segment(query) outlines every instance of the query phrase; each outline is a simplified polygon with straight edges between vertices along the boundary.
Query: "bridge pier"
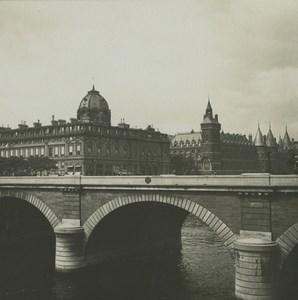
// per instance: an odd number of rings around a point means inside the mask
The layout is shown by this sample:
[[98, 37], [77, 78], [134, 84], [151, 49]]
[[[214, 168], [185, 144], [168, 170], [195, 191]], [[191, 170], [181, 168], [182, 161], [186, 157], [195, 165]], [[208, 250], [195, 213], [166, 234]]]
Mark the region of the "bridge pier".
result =
[[278, 243], [258, 238], [241, 238], [234, 242], [234, 249], [236, 254], [235, 263], [236, 270], [235, 271], [235, 294], [237, 299], [250, 300], [272, 300], [277, 298], [278, 261]]
[[81, 268], [85, 266], [84, 257], [84, 228], [80, 226], [76, 227], [67, 227], [60, 225], [55, 228], [56, 242], [55, 265], [57, 272], [71, 272]]

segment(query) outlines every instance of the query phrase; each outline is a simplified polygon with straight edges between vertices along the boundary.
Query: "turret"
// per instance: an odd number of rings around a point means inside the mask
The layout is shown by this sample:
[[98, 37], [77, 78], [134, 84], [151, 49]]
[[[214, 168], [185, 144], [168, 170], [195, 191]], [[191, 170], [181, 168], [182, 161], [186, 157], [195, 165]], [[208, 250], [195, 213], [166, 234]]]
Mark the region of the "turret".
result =
[[271, 130], [271, 125], [269, 125], [269, 130], [267, 134], [266, 141], [266, 145], [269, 147], [275, 147], [277, 146], [276, 141]]
[[271, 130], [271, 125], [269, 125], [269, 130], [266, 138], [266, 142], [267, 150], [266, 148], [267, 153], [268, 163], [268, 171], [271, 172], [275, 172], [278, 168], [277, 164], [278, 162], [278, 154], [277, 156], [278, 151], [278, 147], [275, 139]]
[[286, 128], [285, 134], [283, 140], [283, 146], [286, 150], [287, 149], [291, 148], [291, 141], [288, 134], [287, 129], [287, 125]]
[[261, 131], [260, 128], [259, 123], [256, 135], [254, 140], [254, 144], [256, 148], [259, 165], [259, 171], [262, 172], [266, 172], [268, 169], [268, 160], [267, 147], [265, 143], [266, 136], [263, 136]]

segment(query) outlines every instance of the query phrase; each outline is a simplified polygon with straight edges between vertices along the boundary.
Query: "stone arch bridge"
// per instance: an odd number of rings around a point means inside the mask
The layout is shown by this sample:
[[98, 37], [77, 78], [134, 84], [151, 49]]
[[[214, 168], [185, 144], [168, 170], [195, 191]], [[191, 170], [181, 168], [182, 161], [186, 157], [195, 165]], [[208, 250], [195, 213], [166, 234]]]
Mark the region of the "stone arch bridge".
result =
[[[121, 236], [125, 230], [148, 231], [149, 240], [141, 242], [143, 247], [138, 248], [140, 243], [135, 239], [131, 248], [140, 250], [144, 249], [172, 247], [181, 247], [180, 232], [183, 223], [188, 214], [192, 214], [214, 230], [235, 259], [236, 274], [235, 279], [235, 294], [240, 299], [275, 299], [277, 287], [276, 279], [283, 263], [298, 244], [298, 175], [243, 174], [238, 176], [166, 176], [88, 177], [79, 176], [59, 177], [0, 177], [0, 199], [17, 199], [25, 201], [40, 212], [52, 227], [56, 237], [56, 270], [61, 271], [72, 271], [102, 259], [98, 253], [103, 249], [110, 249], [97, 244], [96, 237], [99, 233], [108, 242], [115, 243], [109, 235], [109, 230], [102, 232], [104, 222], [111, 224], [120, 219], [124, 222], [117, 225], [120, 233], [114, 232], [116, 239], [122, 240], [127, 251], [127, 244]], [[130, 226], [126, 224], [129, 219]]]

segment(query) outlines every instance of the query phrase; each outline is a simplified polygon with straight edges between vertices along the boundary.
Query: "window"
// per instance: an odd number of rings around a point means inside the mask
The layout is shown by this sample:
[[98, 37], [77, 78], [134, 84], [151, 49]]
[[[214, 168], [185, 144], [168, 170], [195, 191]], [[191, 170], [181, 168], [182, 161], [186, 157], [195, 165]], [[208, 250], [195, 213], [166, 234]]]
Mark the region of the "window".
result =
[[51, 147], [49, 147], [49, 155], [50, 157], [53, 156], [53, 148]]
[[76, 148], [77, 155], [80, 155], [81, 153], [81, 145], [77, 145]]
[[90, 143], [87, 147], [87, 153], [90, 154], [92, 153], [92, 146]]
[[57, 156], [59, 155], [59, 146], [55, 146], [54, 149], [54, 155]]
[[42, 157], [44, 156], [45, 152], [45, 148], [43, 147], [40, 148], [40, 153]]
[[101, 147], [102, 146], [98, 145], [97, 152], [98, 152], [98, 156], [101, 156]]
[[61, 150], [60, 148], [61, 152], [61, 156], [64, 156], [65, 154], [65, 146], [63, 145], [61, 145]]
[[73, 155], [73, 145], [69, 145], [69, 155]]
[[34, 156], [34, 148], [30, 148], [30, 156]]
[[37, 146], [35, 149], [35, 156], [39, 156], [39, 148]]
[[28, 157], [29, 155], [29, 151], [27, 147], [25, 150], [25, 157]]
[[109, 156], [110, 156], [110, 149], [109, 145], [106, 149], [106, 155]]

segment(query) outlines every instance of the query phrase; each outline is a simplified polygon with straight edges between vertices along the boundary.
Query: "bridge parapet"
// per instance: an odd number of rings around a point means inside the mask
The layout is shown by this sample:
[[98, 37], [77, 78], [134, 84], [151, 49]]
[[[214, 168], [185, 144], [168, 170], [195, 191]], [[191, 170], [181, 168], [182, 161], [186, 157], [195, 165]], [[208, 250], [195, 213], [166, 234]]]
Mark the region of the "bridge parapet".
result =
[[35, 186], [52, 188], [60, 187], [64, 188], [71, 187], [80, 187], [98, 189], [132, 189], [149, 190], [151, 189], [177, 190], [181, 189], [186, 190], [199, 190], [236, 191], [266, 191], [270, 192], [275, 191], [298, 192], [298, 175], [281, 175], [259, 174], [244, 174], [242, 175], [223, 175], [219, 176], [215, 175], [209, 176], [170, 176], [172, 175], [162, 176], [90, 176], [36, 177], [0, 177], [0, 187], [24, 187]]

